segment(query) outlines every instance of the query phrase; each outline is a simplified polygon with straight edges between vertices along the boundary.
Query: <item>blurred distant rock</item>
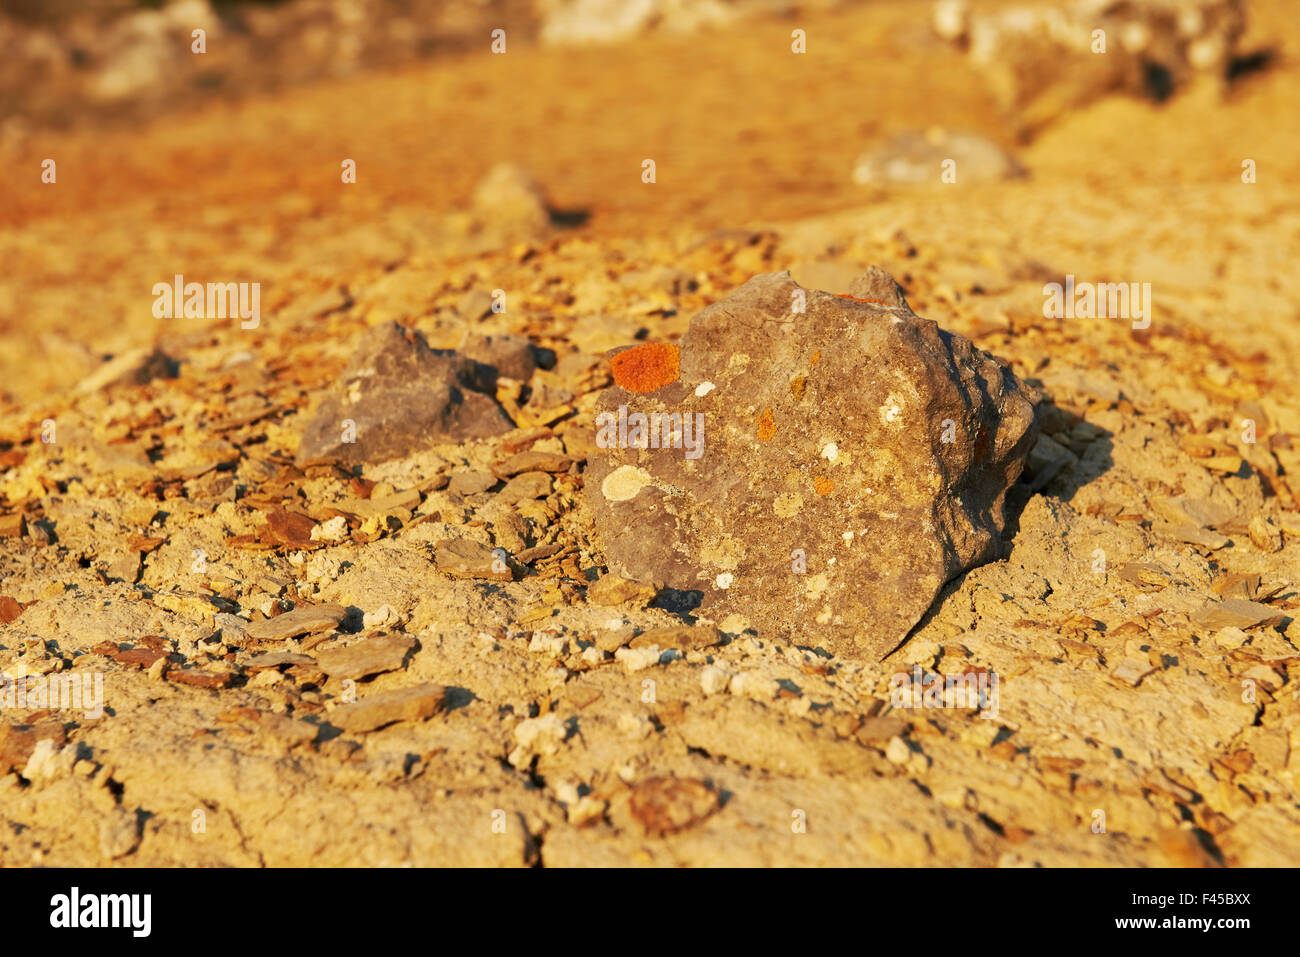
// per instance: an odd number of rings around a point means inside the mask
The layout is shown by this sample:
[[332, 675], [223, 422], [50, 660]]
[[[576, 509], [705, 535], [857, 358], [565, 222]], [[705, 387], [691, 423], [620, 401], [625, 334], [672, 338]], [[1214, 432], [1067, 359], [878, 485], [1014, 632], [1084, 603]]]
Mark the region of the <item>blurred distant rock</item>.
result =
[[986, 9], [963, 0], [939, 0], [933, 11], [933, 29], [941, 37], [962, 47], [987, 79], [1003, 107], [1016, 116], [1023, 130], [1033, 130], [1065, 111], [1117, 91], [1162, 101], [1187, 84], [1196, 73], [1225, 77], [1246, 22], [1242, 0], [1072, 0], [1059, 4]]
[[702, 28], [724, 26], [753, 15], [787, 12], [795, 9], [832, 8], [841, 5], [842, 0], [817, 0], [798, 4], [784, 0], [537, 0], [541, 42], [550, 45], [568, 45], [609, 43], [656, 30], [687, 33]]
[[[217, 94], [247, 93], [408, 62], [447, 50], [488, 49], [491, 29], [510, 24], [510, 42], [535, 40], [537, 19], [533, 0], [185, 0], [145, 4], [133, 0], [0, 0], [0, 115], [64, 124], [82, 118], [90, 107], [99, 115], [149, 118], [163, 109], [177, 109]], [[204, 30], [206, 52], [194, 52], [193, 30]]]
[[528, 170], [514, 164], [501, 163], [494, 166], [480, 181], [473, 192], [472, 207], [473, 218], [479, 227], [487, 232], [515, 238], [535, 238], [544, 235], [550, 227], [550, 216], [544, 192]]
[[941, 183], [946, 171], [954, 183], [984, 183], [1020, 177], [1026, 172], [1016, 159], [995, 143], [976, 134], [933, 127], [923, 132], [903, 132], [859, 157], [853, 172], [853, 181], [866, 185], [893, 183]]

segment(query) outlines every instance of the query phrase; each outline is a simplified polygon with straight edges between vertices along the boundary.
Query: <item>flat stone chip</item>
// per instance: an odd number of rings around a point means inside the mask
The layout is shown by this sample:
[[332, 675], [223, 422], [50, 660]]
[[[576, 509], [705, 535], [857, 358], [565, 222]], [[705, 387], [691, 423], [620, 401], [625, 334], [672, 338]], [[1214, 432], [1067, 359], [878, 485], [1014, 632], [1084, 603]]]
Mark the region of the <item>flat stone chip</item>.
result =
[[343, 730], [354, 733], [362, 733], [380, 728], [397, 721], [425, 719], [442, 710], [445, 704], [445, 687], [434, 684], [424, 684], [371, 695], [355, 702], [343, 705], [329, 714], [329, 721]]
[[401, 633], [370, 638], [349, 646], [318, 651], [316, 663], [321, 670], [331, 677], [344, 679], [349, 678], [358, 678], [399, 669], [416, 643], [413, 637]]
[[346, 614], [346, 609], [336, 604], [321, 604], [308, 606], [301, 606], [276, 617], [249, 624], [245, 632], [252, 639], [260, 641], [275, 641], [327, 631], [337, 627]]

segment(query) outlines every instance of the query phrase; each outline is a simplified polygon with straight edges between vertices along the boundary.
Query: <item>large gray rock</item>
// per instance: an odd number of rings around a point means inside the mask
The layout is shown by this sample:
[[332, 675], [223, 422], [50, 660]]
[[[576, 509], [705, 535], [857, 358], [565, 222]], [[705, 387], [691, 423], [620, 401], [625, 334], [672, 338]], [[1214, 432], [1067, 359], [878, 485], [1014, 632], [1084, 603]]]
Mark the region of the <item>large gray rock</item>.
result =
[[[644, 394], [613, 386], [601, 394], [597, 407], [598, 446], [587, 471], [586, 492], [610, 569], [624, 577], [702, 594], [703, 610], [730, 631], [746, 626], [839, 653], [881, 657], [899, 645], [951, 578], [998, 555], [1004, 526], [1004, 495], [1019, 475], [1035, 436], [1037, 396], [996, 360], [967, 341], [912, 313], [893, 278], [874, 267], [849, 287], [857, 301], [799, 287], [787, 273], [755, 276], [725, 299], [696, 314], [680, 344], [680, 379]], [[684, 416], [673, 448], [673, 421], [636, 447], [636, 412]], [[627, 435], [613, 435], [622, 406]]]
[[352, 464], [396, 459], [439, 443], [485, 438], [508, 431], [514, 425], [489, 391], [493, 372], [473, 360], [453, 352], [432, 350], [419, 333], [390, 322], [369, 329], [346, 369], [303, 431], [297, 458], [300, 465], [329, 460]]

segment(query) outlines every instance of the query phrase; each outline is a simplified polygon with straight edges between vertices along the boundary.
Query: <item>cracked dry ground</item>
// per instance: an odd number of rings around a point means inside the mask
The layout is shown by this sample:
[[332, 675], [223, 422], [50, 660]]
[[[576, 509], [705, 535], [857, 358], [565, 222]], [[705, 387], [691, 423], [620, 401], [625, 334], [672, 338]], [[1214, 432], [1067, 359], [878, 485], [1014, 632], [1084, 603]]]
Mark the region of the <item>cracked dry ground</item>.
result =
[[[783, 57], [789, 23], [756, 22], [717, 36], [653, 38], [611, 49], [472, 57], [168, 117], [146, 127], [36, 134], [5, 158], [0, 313], [4, 318], [3, 513], [0, 663], [9, 674], [106, 673], [103, 716], [6, 710], [0, 735], [0, 863], [7, 865], [596, 865], [615, 864], [1274, 865], [1294, 862], [1300, 843], [1300, 615], [1300, 484], [1297, 159], [1300, 72], [1285, 57], [1223, 98], [1199, 86], [1162, 108], [1116, 99], [1063, 119], [1020, 153], [1034, 177], [1007, 185], [870, 192], [846, 184], [854, 156], [877, 133], [938, 121], [999, 130], [994, 110], [958, 56], [913, 39], [902, 7], [808, 20], [818, 55]], [[752, 633], [658, 664], [615, 650], [645, 630], [683, 624], [670, 611], [588, 588], [604, 568], [579, 494], [606, 348], [681, 336], [691, 315], [756, 273], [787, 269], [828, 286], [872, 262], [896, 274], [915, 309], [1005, 359], [1050, 396], [1043, 425], [1065, 467], [1017, 489], [1015, 534], [1006, 557], [954, 582], [906, 646], [885, 662], [842, 659]], [[290, 464], [305, 419], [368, 325], [395, 318], [452, 347], [467, 330], [520, 333], [570, 359], [533, 379], [514, 433], [346, 472]], [[465, 213], [474, 181], [498, 158], [527, 162], [561, 207], [590, 209], [587, 225], [529, 238]], [[1146, 332], [1115, 320], [1044, 320], [1041, 284], [1064, 275], [1152, 282], [1156, 315]], [[151, 284], [174, 275], [263, 282], [262, 325], [151, 318]], [[944, 673], [990, 670], [1002, 679], [996, 720], [965, 710], [891, 710], [888, 677], [915, 664]], [[390, 690], [441, 685], [437, 713], [372, 729], [341, 717], [350, 647], [383, 633], [383, 672], [354, 685], [360, 703]], [[452, 470], [495, 470], [524, 451], [546, 453], [552, 492], [526, 505], [446, 483]], [[452, 577], [432, 561], [438, 545], [458, 537], [529, 556], [511, 582]], [[101, 355], [157, 345], [179, 362], [179, 376], [138, 385], [89, 380]], [[348, 608], [339, 626], [289, 640], [257, 640], [257, 622], [297, 605]], [[1265, 625], [1236, 629], [1201, 614], [1219, 596], [1258, 599], [1277, 612]], [[1256, 5], [1252, 29], [1292, 50], [1300, 38], [1282, 3]], [[343, 541], [311, 542], [309, 529], [343, 513]], [[58, 187], [28, 186], [45, 155], [59, 157]], [[744, 678], [721, 688], [701, 675], [710, 664]], [[357, 186], [337, 184], [342, 157], [358, 159]], [[508, 291], [506, 314], [481, 308], [494, 288]], [[639, 183], [642, 157], [657, 158], [659, 183]], [[1259, 183], [1240, 182], [1242, 158], [1258, 161]], [[1257, 442], [1243, 442], [1241, 419], [1257, 421]]]

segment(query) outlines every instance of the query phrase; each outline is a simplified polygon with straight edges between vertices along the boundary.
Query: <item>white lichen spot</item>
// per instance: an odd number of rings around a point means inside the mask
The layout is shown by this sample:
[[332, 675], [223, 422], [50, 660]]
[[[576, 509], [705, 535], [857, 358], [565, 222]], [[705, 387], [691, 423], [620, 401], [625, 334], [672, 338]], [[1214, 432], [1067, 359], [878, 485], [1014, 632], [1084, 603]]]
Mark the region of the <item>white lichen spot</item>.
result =
[[705, 381], [696, 387], [694, 394], [698, 397], [703, 397], [705, 396], [715, 389], [715, 385], [710, 381]]
[[838, 446], [834, 443], [829, 443], [821, 450], [821, 455], [830, 462], [834, 463], [837, 459], [839, 455]]
[[730, 587], [734, 580], [733, 574], [729, 572], [725, 572], [718, 575], [715, 580], [715, 584], [717, 588], [725, 590]]
[[639, 467], [624, 465], [610, 473], [602, 482], [601, 489], [603, 496], [610, 501], [627, 501], [632, 499], [646, 486], [652, 484], [653, 480], [649, 473]]
[[842, 537], [845, 542], [850, 542], [854, 537], [854, 532], [850, 530], [842, 533]]
[[893, 424], [900, 421], [903, 409], [903, 400], [896, 394], [892, 393], [887, 396], [884, 404], [879, 408], [879, 415], [883, 423], [888, 424]]

